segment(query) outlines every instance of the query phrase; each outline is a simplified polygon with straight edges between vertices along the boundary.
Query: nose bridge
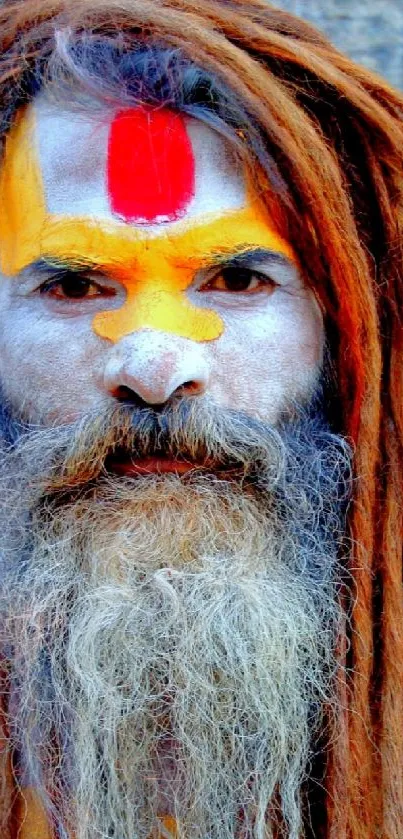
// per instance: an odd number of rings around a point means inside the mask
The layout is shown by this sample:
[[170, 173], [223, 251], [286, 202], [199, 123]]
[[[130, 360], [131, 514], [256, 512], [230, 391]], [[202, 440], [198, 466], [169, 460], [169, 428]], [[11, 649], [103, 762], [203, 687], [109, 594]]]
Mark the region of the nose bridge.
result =
[[222, 319], [215, 311], [196, 305], [185, 293], [193, 281], [195, 270], [195, 265], [189, 266], [189, 253], [192, 244], [186, 238], [176, 235], [174, 243], [164, 236], [154, 239], [130, 242], [126, 256], [126, 266], [118, 278], [126, 289], [126, 299], [122, 307], [99, 312], [94, 316], [93, 327], [98, 336], [117, 342], [136, 331], [146, 329], [172, 333], [191, 340], [203, 341], [215, 339], [221, 334], [223, 327]]
[[106, 365], [104, 377], [106, 389], [115, 396], [122, 387], [132, 391], [148, 404], [162, 404], [167, 401], [179, 390], [189, 394], [200, 394], [206, 391], [209, 379], [208, 361], [206, 356], [205, 345], [197, 343], [173, 334], [145, 329], [127, 336], [113, 346]]

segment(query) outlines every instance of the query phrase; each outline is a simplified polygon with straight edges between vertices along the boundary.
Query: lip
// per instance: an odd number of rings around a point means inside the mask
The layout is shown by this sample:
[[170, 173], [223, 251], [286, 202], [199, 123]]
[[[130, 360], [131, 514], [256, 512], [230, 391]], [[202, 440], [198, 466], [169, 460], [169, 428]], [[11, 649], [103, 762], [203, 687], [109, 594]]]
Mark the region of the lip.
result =
[[110, 470], [117, 474], [125, 476], [155, 474], [176, 474], [183, 475], [195, 469], [202, 469], [207, 467], [207, 463], [199, 463], [160, 456], [142, 458], [137, 460], [133, 458], [128, 459], [122, 458], [111, 458], [108, 465]]

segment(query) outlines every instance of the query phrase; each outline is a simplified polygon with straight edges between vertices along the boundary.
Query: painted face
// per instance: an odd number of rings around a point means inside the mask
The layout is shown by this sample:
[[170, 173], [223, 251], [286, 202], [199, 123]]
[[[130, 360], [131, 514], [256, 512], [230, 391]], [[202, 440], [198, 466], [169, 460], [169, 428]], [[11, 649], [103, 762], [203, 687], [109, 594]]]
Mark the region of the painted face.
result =
[[[14, 390], [5, 366], [10, 355], [13, 330], [18, 332], [19, 368], [32, 369], [32, 359], [48, 358], [45, 390], [41, 371], [37, 399], [27, 399], [32, 410], [65, 419], [94, 403], [102, 391], [111, 395], [122, 387], [136, 390], [145, 401], [164, 402], [174, 389], [191, 386], [191, 393], [208, 391], [220, 403], [275, 417], [285, 402], [310, 390], [321, 355], [321, 319], [314, 299], [301, 284], [293, 255], [273, 216], [264, 208], [227, 142], [205, 124], [165, 109], [135, 108], [111, 112], [90, 109], [86, 115], [60, 108], [42, 96], [20, 114], [8, 138], [0, 178], [0, 266], [3, 276], [0, 286], [0, 319], [4, 318], [1, 377], [6, 391]], [[74, 392], [74, 412], [56, 385], [68, 358], [71, 362], [74, 380], [81, 382], [82, 392]], [[275, 399], [269, 410], [266, 395], [256, 407], [247, 396], [256, 391], [267, 392], [267, 384]], [[140, 386], [123, 370], [135, 360], [142, 369]], [[155, 372], [161, 357], [169, 358], [169, 374]], [[269, 375], [265, 368], [273, 340], [275, 364]], [[265, 360], [256, 383], [257, 357]], [[38, 341], [38, 321], [46, 328]], [[283, 360], [277, 358], [280, 344], [285, 349]], [[243, 399], [233, 396], [243, 387]], [[183, 359], [192, 359], [188, 371]], [[51, 411], [47, 391], [53, 396]]]
[[155, 110], [140, 108], [121, 111], [101, 121], [89, 120], [73, 125], [41, 101], [21, 116], [8, 141], [2, 179], [2, 211], [6, 220], [3, 229], [0, 262], [3, 272], [12, 276], [39, 259], [58, 260], [59, 264], [85, 260], [123, 284], [127, 295], [124, 306], [117, 311], [102, 312], [93, 320], [96, 333], [113, 341], [144, 327], [154, 328], [202, 341], [218, 338], [224, 325], [216, 312], [196, 309], [185, 294], [193, 280], [194, 273], [210, 262], [212, 254], [239, 249], [240, 236], [260, 246], [291, 256], [290, 248], [247, 197], [243, 177], [221, 140], [215, 136], [215, 166], [210, 157], [209, 128], [167, 109]]

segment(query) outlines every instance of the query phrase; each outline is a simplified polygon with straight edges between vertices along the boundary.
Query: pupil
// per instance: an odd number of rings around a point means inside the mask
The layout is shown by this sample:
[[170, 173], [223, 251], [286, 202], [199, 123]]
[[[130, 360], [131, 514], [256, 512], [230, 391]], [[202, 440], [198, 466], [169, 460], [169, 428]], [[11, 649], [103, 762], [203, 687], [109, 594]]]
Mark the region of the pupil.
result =
[[251, 280], [251, 272], [245, 269], [226, 268], [222, 271], [222, 275], [227, 288], [233, 291], [241, 291], [245, 290], [249, 287]]
[[71, 275], [69, 275], [62, 280], [61, 285], [64, 294], [69, 297], [75, 298], [79, 298], [85, 296], [88, 292], [90, 284], [89, 280], [83, 277]]

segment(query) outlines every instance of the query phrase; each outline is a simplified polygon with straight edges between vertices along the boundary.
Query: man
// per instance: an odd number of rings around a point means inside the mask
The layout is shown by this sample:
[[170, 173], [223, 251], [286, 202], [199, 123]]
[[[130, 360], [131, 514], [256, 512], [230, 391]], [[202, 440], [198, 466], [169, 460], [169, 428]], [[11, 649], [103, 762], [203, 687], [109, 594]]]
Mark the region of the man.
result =
[[1, 482], [1, 637], [3, 713], [2, 838], [185, 837], [192, 839], [251, 837], [400, 837], [403, 820], [401, 528], [401, 332], [402, 98], [379, 79], [348, 61], [307, 25], [259, 0], [163, 0], [10, 1], [1, 8], [2, 157], [0, 175], [0, 374], [2, 417]]

